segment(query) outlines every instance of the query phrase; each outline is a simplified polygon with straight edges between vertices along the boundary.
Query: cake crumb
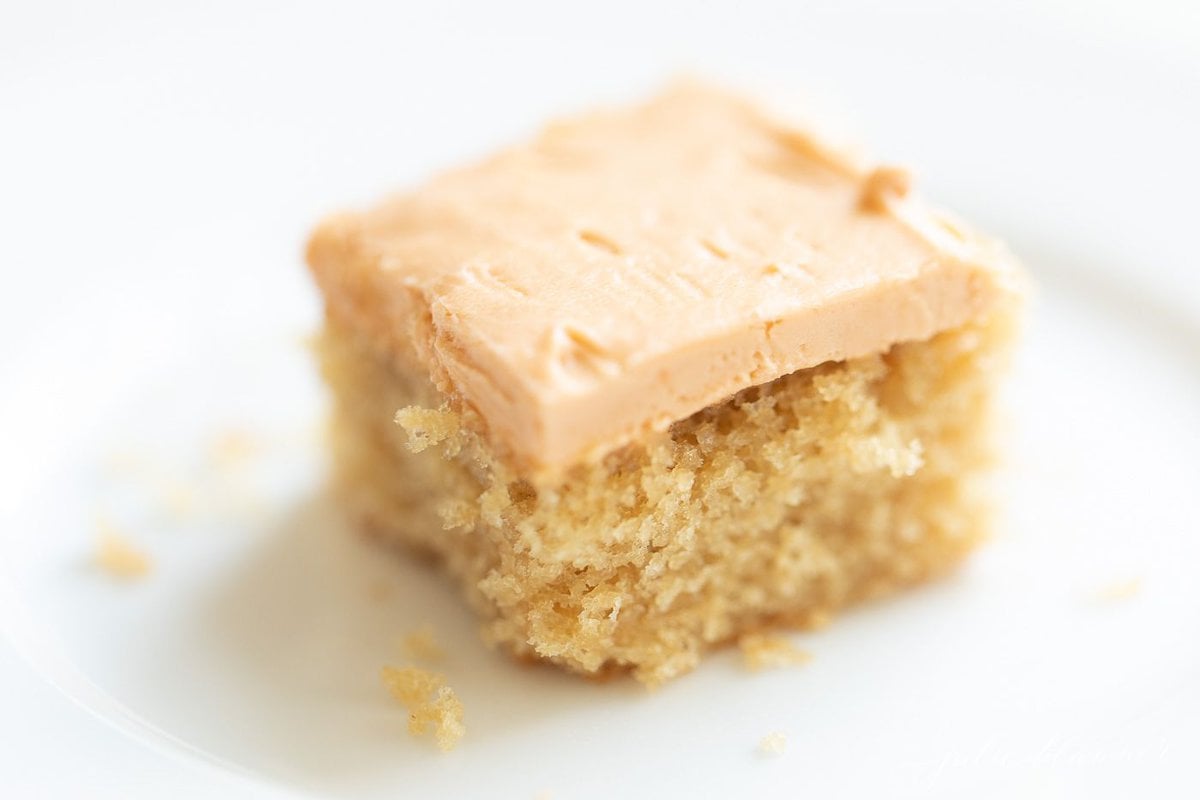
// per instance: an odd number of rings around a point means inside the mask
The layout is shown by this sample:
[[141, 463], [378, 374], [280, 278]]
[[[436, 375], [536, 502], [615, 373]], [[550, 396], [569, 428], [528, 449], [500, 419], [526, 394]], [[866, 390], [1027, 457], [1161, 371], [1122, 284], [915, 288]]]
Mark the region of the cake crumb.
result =
[[747, 668], [752, 670], [803, 665], [812, 659], [811, 653], [797, 648], [788, 640], [780, 636], [758, 633], [743, 635], [739, 640], [739, 646], [742, 652], [744, 664]]
[[[394, 422], [404, 430], [408, 437], [407, 447], [411, 453], [420, 453], [430, 447], [446, 442], [453, 442], [458, 430], [458, 417], [444, 408], [436, 410], [414, 406], [407, 406], [397, 411], [394, 416]], [[451, 451], [450, 455], [457, 454]]]
[[409, 713], [409, 733], [416, 737], [424, 736], [432, 728], [437, 746], [444, 752], [453, 749], [465, 733], [463, 706], [452, 689], [446, 685], [444, 677], [436, 673], [414, 667], [397, 668], [385, 666], [382, 670], [382, 681], [393, 697], [405, 706]]
[[128, 450], [123, 450], [110, 453], [104, 460], [104, 469], [111, 473], [121, 476], [126, 476], [146, 470], [149, 465], [145, 454]]
[[147, 555], [140, 550], [108, 523], [101, 521], [95, 557], [96, 562], [100, 568], [112, 575], [124, 579], [134, 579], [143, 577], [151, 571], [151, 562]]
[[259, 444], [253, 436], [242, 430], [229, 430], [220, 434], [213, 440], [210, 451], [212, 459], [218, 466], [227, 468], [243, 462], [253, 455], [260, 449]]
[[1138, 576], [1121, 581], [1115, 582], [1103, 587], [1095, 593], [1095, 600], [1105, 602], [1128, 600], [1140, 593], [1142, 589], [1142, 579]]
[[444, 659], [445, 653], [435, 640], [432, 626], [427, 624], [407, 634], [401, 642], [401, 647], [405, 655], [409, 658], [416, 660], [437, 662]]
[[787, 742], [786, 734], [776, 731], [768, 734], [761, 739], [758, 746], [759, 752], [768, 755], [781, 755], [785, 750]]
[[893, 198], [901, 198], [907, 195], [911, 186], [911, 177], [907, 171], [899, 167], [883, 165], [876, 168], [867, 175], [862, 185], [860, 200], [860, 209], [869, 212], [878, 213], [886, 210], [888, 201]]
[[162, 490], [163, 496], [163, 503], [168, 513], [177, 519], [188, 519], [193, 515], [196, 506], [194, 489], [186, 485], [178, 482], [172, 482], [164, 485]]

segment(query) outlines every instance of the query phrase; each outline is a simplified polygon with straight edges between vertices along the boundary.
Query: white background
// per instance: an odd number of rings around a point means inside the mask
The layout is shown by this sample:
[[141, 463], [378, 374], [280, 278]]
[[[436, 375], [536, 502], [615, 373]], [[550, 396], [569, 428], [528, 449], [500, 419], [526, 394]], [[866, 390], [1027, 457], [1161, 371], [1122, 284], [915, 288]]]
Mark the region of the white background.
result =
[[[798, 92], [849, 121], [881, 156], [917, 166], [922, 191], [1010, 240], [1018, 252], [1060, 262], [1057, 282], [1083, 270], [1121, 287], [1112, 303], [1133, 298], [1178, 336], [1193, 336], [1200, 313], [1200, 280], [1194, 245], [1200, 208], [1200, 16], [1192, 2], [1088, 3], [424, 3], [367, 5], [350, 3], [43, 3], [9, 4], [0, 9], [0, 407], [5, 419], [0, 517], [8, 536], [53, 536], [53, 531], [11, 531], [19, 512], [71, 456], [68, 444], [128, 407], [128, 388], [188, 356], [199, 333], [302, 331], [316, 323], [317, 305], [299, 259], [306, 230], [324, 212], [364, 202], [437, 169], [529, 132], [550, 114], [643, 95], [674, 74], [692, 72], [752, 87]], [[5, 797], [145, 796], [259, 796], [266, 789], [181, 762], [118, 733], [68, 700], [0, 640], [0, 786]], [[1066, 794], [1092, 770], [1069, 767], [1066, 778], [1050, 780], [1048, 794]], [[1194, 337], [1187, 357], [1200, 364]]]

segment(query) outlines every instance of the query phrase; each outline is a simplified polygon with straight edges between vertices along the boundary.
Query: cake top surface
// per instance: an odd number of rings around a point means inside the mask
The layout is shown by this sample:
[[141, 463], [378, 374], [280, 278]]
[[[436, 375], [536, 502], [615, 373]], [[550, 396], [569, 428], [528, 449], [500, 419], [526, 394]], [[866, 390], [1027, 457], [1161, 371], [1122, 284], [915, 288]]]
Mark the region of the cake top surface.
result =
[[532, 141], [443, 176], [366, 212], [337, 215], [323, 222], [309, 242], [308, 258], [333, 320], [358, 332], [408, 366], [422, 367], [452, 400], [472, 409], [490, 443], [521, 466], [558, 467], [601, 454], [744, 389], [805, 367], [885, 350], [899, 341], [920, 340], [978, 317], [1015, 286], [1015, 271], [1001, 249], [911, 197], [906, 174], [893, 168], [869, 169], [820, 143], [813, 135], [779, 122], [736, 95], [694, 84], [676, 86], [643, 106], [599, 112], [550, 125]]

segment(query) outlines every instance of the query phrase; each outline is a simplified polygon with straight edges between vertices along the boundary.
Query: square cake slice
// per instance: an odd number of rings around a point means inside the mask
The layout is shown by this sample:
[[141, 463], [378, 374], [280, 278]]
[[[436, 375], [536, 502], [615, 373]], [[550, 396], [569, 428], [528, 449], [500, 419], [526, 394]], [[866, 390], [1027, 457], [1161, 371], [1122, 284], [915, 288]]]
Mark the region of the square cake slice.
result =
[[735, 95], [687, 84], [633, 109], [601, 112], [552, 125], [533, 140], [365, 211], [326, 219], [311, 238], [307, 258], [327, 304], [320, 356], [334, 396], [336, 484], [352, 512], [377, 535], [436, 554], [485, 619], [486, 637], [515, 651], [587, 674], [626, 669], [650, 684], [690, 670], [703, 650], [772, 625], [818, 625], [841, 607], [931, 578], [956, 564], [986, 533], [989, 513], [981, 482], [990, 461], [990, 400], [1014, 330], [1020, 274], [1001, 248], [920, 203], [897, 168], [864, 166]]

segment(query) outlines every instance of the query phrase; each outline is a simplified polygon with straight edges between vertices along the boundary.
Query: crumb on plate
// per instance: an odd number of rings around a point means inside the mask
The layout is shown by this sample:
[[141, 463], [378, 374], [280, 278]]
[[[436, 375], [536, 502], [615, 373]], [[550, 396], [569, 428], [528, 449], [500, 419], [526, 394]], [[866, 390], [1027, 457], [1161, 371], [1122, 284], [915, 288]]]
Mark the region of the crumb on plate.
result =
[[426, 624], [419, 628], [408, 633], [401, 642], [401, 648], [407, 657], [415, 660], [432, 661], [440, 661], [446, 655], [437, 642], [431, 625]]
[[1102, 602], [1128, 600], [1141, 592], [1143, 584], [1142, 577], [1133, 577], [1120, 581], [1114, 582], [1104, 586], [1095, 593], [1096, 599]]
[[250, 434], [243, 430], [226, 430], [215, 437], [212, 443], [210, 451], [212, 459], [219, 467], [228, 468], [243, 462], [256, 453], [260, 448], [260, 443]]
[[111, 575], [125, 579], [131, 579], [143, 577], [151, 571], [150, 558], [107, 522], [101, 521], [95, 556], [95, 560], [99, 567]]
[[164, 505], [169, 514], [178, 519], [185, 519], [192, 516], [196, 508], [195, 490], [182, 482], [174, 481], [163, 485], [162, 492]]
[[771, 755], [778, 755], [783, 753], [786, 747], [787, 739], [786, 734], [776, 731], [767, 734], [760, 740], [758, 748], [761, 753]]
[[104, 460], [103, 469], [118, 476], [124, 476], [143, 471], [148, 467], [148, 460], [144, 453], [137, 452], [130, 450], [122, 450], [109, 453]]
[[781, 636], [759, 633], [743, 635], [739, 640], [739, 646], [742, 652], [744, 664], [749, 670], [803, 665], [813, 658], [809, 652], [796, 648], [789, 640]]
[[385, 686], [396, 700], [403, 704], [409, 712], [409, 733], [418, 737], [424, 735], [432, 728], [436, 743], [442, 751], [452, 750], [465, 733], [463, 706], [452, 689], [446, 685], [444, 677], [436, 673], [414, 667], [397, 668], [386, 666], [382, 670], [382, 679]]

